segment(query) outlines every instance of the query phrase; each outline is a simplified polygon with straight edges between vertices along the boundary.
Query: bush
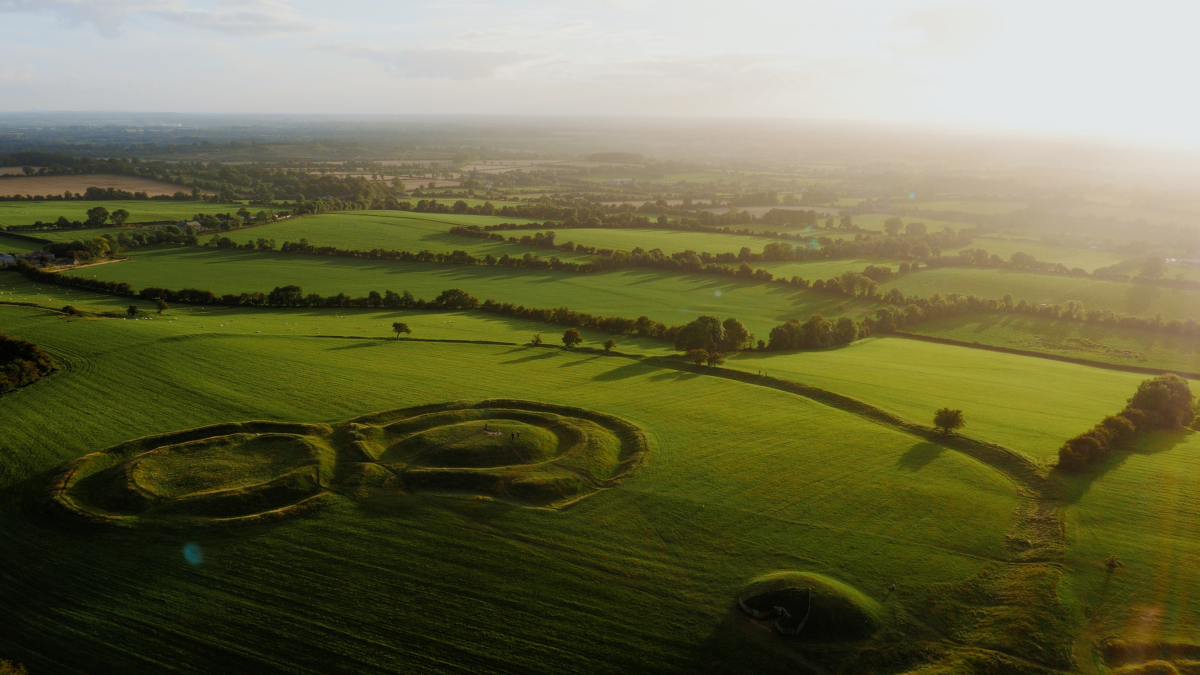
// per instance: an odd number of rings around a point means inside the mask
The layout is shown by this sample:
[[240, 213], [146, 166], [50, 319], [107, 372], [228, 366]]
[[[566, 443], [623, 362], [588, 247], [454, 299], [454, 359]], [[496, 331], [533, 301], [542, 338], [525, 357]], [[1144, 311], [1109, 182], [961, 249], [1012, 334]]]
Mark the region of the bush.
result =
[[962, 410], [955, 410], [947, 408], [936, 410], [934, 418], [934, 425], [941, 433], [946, 434], [965, 426], [965, 420]]
[[0, 334], [0, 395], [27, 385], [48, 374], [53, 370], [53, 359], [35, 344]]

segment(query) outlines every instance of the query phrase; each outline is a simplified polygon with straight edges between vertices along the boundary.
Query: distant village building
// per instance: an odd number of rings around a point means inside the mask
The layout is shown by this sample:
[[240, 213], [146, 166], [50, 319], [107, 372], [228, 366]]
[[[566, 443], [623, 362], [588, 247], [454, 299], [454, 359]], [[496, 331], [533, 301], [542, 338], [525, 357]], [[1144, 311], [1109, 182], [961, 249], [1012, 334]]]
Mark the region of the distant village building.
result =
[[0, 267], [6, 267], [10, 265], [15, 264], [16, 259], [14, 256], [4, 253], [0, 253]]

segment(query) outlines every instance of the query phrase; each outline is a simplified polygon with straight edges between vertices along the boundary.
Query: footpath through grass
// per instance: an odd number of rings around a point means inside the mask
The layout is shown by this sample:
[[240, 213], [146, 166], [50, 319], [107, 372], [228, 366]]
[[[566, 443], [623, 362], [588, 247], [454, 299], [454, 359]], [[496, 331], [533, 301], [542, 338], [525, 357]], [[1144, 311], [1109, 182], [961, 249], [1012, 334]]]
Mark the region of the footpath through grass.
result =
[[[6, 332], [46, 347], [65, 370], [3, 399], [0, 423], [6, 431], [0, 498], [0, 651], [43, 671], [199, 670], [217, 661], [230, 670], [269, 672], [445, 671], [606, 672], [700, 670], [786, 672], [794, 663], [755, 641], [732, 640], [727, 623], [734, 594], [749, 579], [780, 569], [801, 569], [831, 576], [919, 616], [952, 585], [967, 581], [998, 555], [1016, 502], [1012, 485], [996, 472], [961, 455], [790, 394], [613, 357], [522, 347], [212, 334], [164, 335], [153, 321], [69, 320], [24, 308], [0, 308]], [[33, 477], [69, 459], [136, 436], [252, 418], [307, 422], [334, 421], [376, 410], [441, 401], [499, 396], [539, 400], [616, 414], [643, 427], [654, 446], [644, 464], [627, 482], [560, 512], [524, 509], [486, 501], [408, 496], [388, 503], [336, 506], [309, 517], [248, 528], [151, 532], [67, 527], [25, 506], [40, 485]], [[191, 565], [182, 554], [187, 543], [200, 547], [204, 562]]]

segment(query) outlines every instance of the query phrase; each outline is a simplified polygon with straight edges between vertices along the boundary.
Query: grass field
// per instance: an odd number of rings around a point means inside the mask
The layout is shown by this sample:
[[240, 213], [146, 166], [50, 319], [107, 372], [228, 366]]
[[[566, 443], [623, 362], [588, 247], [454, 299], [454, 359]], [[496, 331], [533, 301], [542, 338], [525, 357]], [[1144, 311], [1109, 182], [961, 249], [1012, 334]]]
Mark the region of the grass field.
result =
[[[984, 249], [990, 254], [997, 254], [1007, 261], [1013, 253], [1022, 252], [1033, 256], [1039, 261], [1059, 263], [1071, 268], [1079, 267], [1091, 272], [1098, 268], [1115, 264], [1134, 256], [1124, 255], [1109, 251], [1051, 245], [1033, 239], [1009, 237], [988, 237], [977, 237], [968, 248]], [[959, 249], [949, 249], [942, 252], [943, 256], [956, 253]]]
[[1119, 411], [1145, 376], [981, 350], [888, 337], [863, 340], [839, 349], [779, 354], [742, 353], [729, 360], [729, 366], [752, 372], [764, 370], [771, 376], [794, 380], [845, 394], [919, 422], [930, 424], [935, 410], [944, 406], [963, 410], [967, 422], [966, 435], [1011, 447], [1050, 464], [1064, 440], [1090, 428], [1106, 415]]
[[[0, 578], [5, 589], [0, 651], [40, 671], [145, 669], [195, 672], [216, 661], [232, 670], [323, 672], [405, 671], [652, 672], [699, 670], [786, 672], [794, 665], [760, 640], [736, 630], [732, 596], [750, 579], [776, 570], [800, 570], [832, 577], [895, 610], [921, 617], [953, 588], [995, 564], [1016, 502], [1011, 483], [979, 463], [843, 412], [773, 390], [598, 355], [521, 347], [224, 335], [201, 331], [169, 338], [121, 320], [67, 320], [29, 308], [0, 308], [6, 332], [45, 345], [66, 369], [4, 399], [0, 417], [6, 432], [0, 496]], [[321, 422], [399, 406], [494, 396], [529, 398], [612, 413], [641, 426], [653, 445], [644, 465], [623, 484], [560, 512], [515, 508], [494, 502], [408, 495], [391, 504], [338, 502], [313, 516], [237, 529], [147, 532], [68, 527], [23, 506], [40, 473], [66, 460], [136, 436], [248, 418]]]
[[[1200, 486], [1200, 439], [1194, 431], [1163, 433], [1146, 439], [1130, 452], [1121, 452], [1093, 475], [1072, 482], [1071, 498], [1077, 501], [1068, 512], [1068, 564], [1072, 573], [1071, 592], [1093, 609], [1084, 635], [1095, 640], [1117, 635], [1132, 644], [1157, 642], [1191, 645], [1200, 644], [1200, 622], [1196, 618], [1200, 581], [1193, 572], [1194, 562], [1200, 555], [1200, 510], [1193, 495]], [[1111, 573], [1104, 564], [1110, 555], [1116, 555], [1123, 565]]]
[[1010, 314], [981, 314], [935, 320], [907, 327], [906, 331], [958, 340], [1120, 364], [1200, 373], [1200, 343], [1176, 336], [1115, 326]]
[[17, 253], [25, 253], [35, 251], [39, 249], [39, 245], [35, 242], [15, 237], [11, 237], [0, 234], [0, 252]]
[[832, 316], [873, 311], [874, 304], [831, 295], [697, 275], [684, 275], [645, 270], [625, 270], [587, 275], [485, 267], [360, 260], [345, 258], [193, 248], [169, 248], [136, 253], [128, 261], [85, 268], [78, 273], [101, 279], [127, 281], [135, 287], [158, 286], [205, 288], [219, 294], [263, 291], [287, 284], [300, 284], [306, 293], [364, 295], [373, 290], [407, 291], [430, 300], [447, 288], [461, 288], [481, 298], [540, 307], [568, 306], [574, 310], [607, 316], [648, 317], [669, 324], [685, 324], [703, 313], [737, 317], [763, 339], [771, 328], [792, 317], [806, 318], [815, 313]]
[[[587, 255], [546, 250], [447, 234], [448, 229], [457, 225], [484, 225], [499, 221], [491, 217], [438, 214], [413, 214], [395, 211], [333, 213], [279, 221], [230, 234], [234, 240], [265, 238], [275, 239], [280, 246], [286, 241], [297, 242], [304, 237], [314, 246], [332, 246], [345, 249], [370, 250], [378, 248], [393, 250], [447, 252], [463, 250], [480, 257], [488, 254], [522, 256], [529, 251], [546, 257], [556, 255], [565, 260], [587, 260]], [[504, 234], [518, 237], [532, 233], [527, 231], [517, 231]]]
[[[130, 214], [128, 223], [189, 220], [197, 213], [234, 213], [244, 206], [254, 214], [261, 210], [274, 211], [288, 210], [287, 206], [273, 207], [250, 206], [243, 204], [218, 204], [188, 201], [183, 202], [139, 200], [131, 201], [96, 201], [73, 200], [69, 201], [14, 202], [0, 200], [0, 227], [32, 224], [37, 221], [52, 222], [62, 216], [71, 221], [86, 221], [88, 209], [100, 206], [111, 212], [125, 208]], [[28, 232], [34, 236], [44, 236], [42, 232]]]
[[1200, 318], [1200, 292], [1169, 289], [1148, 285], [1102, 281], [1085, 278], [1067, 277], [983, 269], [957, 268], [943, 268], [923, 271], [881, 285], [882, 291], [898, 288], [907, 295], [927, 296], [935, 292], [969, 294], [987, 298], [1000, 298], [1006, 293], [1011, 294], [1015, 301], [1025, 300], [1031, 303], [1064, 303], [1070, 300], [1081, 301], [1087, 310], [1108, 309], [1118, 313], [1146, 316], [1162, 315], [1164, 319]]

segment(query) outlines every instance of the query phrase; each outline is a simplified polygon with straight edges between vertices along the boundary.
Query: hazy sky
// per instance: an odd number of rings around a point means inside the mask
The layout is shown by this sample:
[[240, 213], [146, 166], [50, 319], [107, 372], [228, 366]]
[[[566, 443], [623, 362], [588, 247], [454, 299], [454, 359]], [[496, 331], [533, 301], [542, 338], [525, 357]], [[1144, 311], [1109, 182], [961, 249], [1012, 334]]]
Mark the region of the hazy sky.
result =
[[1196, 67], [1200, 60], [1200, 42], [1195, 39], [1198, 2], [1008, 1], [999, 2], [821, 1], [498, 0], [493, 2], [340, 0], [0, 0], [0, 110], [110, 110], [202, 112], [444, 113], [872, 119], [992, 126], [1200, 142]]

